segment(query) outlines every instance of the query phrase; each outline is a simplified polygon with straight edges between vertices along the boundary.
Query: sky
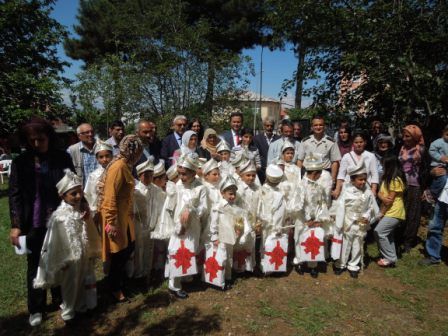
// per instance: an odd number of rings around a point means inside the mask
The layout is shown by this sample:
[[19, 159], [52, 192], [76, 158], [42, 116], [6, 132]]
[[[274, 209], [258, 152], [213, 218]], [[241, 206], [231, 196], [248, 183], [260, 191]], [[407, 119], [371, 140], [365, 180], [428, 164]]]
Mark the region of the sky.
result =
[[[297, 66], [297, 61], [293, 53], [290, 48], [283, 51], [271, 51], [264, 47], [262, 61], [263, 59], [262, 95], [276, 99], [279, 99], [279, 95], [283, 81], [292, 77], [292, 75]], [[78, 0], [57, 0], [54, 6], [51, 16], [67, 28], [70, 35], [75, 35], [73, 26], [77, 24]], [[261, 46], [256, 48], [243, 50], [243, 54], [251, 57], [255, 67], [256, 76], [249, 78], [250, 82], [249, 90], [258, 93], [260, 92], [260, 74]], [[75, 79], [76, 74], [81, 71], [82, 61], [77, 61], [70, 58], [66, 55], [63, 46], [59, 44], [58, 49], [58, 53], [61, 59], [70, 63], [71, 65], [65, 68], [64, 75], [71, 79]], [[293, 91], [291, 91], [286, 98], [282, 100], [286, 107], [292, 107], [294, 100]], [[303, 107], [309, 104], [309, 99], [304, 97], [302, 105]]]

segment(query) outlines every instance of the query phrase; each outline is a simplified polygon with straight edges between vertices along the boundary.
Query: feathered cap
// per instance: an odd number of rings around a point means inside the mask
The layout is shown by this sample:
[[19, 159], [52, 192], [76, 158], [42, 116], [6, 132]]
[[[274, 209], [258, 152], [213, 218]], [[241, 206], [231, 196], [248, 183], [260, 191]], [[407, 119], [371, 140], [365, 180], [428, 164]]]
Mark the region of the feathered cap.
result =
[[112, 153], [113, 151], [113, 149], [111, 145], [103, 141], [99, 140], [96, 142], [95, 151], [95, 155], [99, 152], [104, 150], [109, 151]]
[[240, 174], [251, 172], [256, 172], [257, 170], [255, 165], [252, 160], [248, 160], [240, 166]]
[[155, 165], [153, 169], [154, 169], [153, 177], [157, 177], [162, 175], [166, 173], [165, 168], [165, 164], [164, 160], [159, 160], [159, 162]]
[[214, 169], [219, 168], [218, 166], [218, 162], [214, 159], [213, 158], [209, 160], [202, 166], [202, 172], [204, 176], [206, 175]]
[[303, 165], [306, 171], [316, 171], [323, 170], [325, 164], [321, 157], [316, 156], [312, 154], [309, 154], [305, 159], [303, 163]]
[[63, 178], [56, 184], [56, 188], [57, 188], [59, 194], [62, 195], [71, 189], [78, 186], [82, 186], [82, 179], [69, 169], [65, 169], [64, 172], [65, 174]]
[[197, 153], [189, 153], [185, 155], [184, 155], [179, 158], [178, 163], [177, 162], [178, 167], [182, 167], [195, 171], [201, 167], [201, 164]]
[[287, 140], [285, 140], [283, 144], [281, 149], [281, 153], [282, 153], [287, 149], [293, 149], [295, 152], [295, 147], [293, 143], [291, 141]]
[[235, 179], [230, 175], [227, 176], [221, 181], [219, 185], [220, 191], [223, 191], [233, 186], [237, 188], [237, 183]]
[[222, 139], [218, 145], [217, 145], [216, 149], [217, 153], [221, 152], [222, 151], [226, 151], [230, 152], [231, 151], [229, 146], [227, 142], [226, 141]]
[[169, 168], [166, 172], [167, 177], [169, 180], [173, 180], [174, 179], [178, 176], [177, 167], [177, 163], [174, 163], [173, 165], [169, 167]]
[[154, 171], [154, 157], [152, 156], [150, 156], [147, 160], [136, 167], [137, 176], [147, 171]]

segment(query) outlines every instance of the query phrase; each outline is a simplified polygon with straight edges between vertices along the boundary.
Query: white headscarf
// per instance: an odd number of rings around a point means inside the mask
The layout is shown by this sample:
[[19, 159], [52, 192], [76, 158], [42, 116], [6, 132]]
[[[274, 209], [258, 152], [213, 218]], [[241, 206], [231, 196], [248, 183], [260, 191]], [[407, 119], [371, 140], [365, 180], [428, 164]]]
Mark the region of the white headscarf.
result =
[[185, 132], [182, 137], [182, 143], [180, 148], [181, 150], [181, 154], [184, 155], [189, 154], [187, 153], [192, 153], [196, 151], [196, 148], [192, 149], [191, 150], [188, 146], [190, 139], [193, 135], [196, 135], [197, 137], [197, 133], [191, 130], [189, 130]]

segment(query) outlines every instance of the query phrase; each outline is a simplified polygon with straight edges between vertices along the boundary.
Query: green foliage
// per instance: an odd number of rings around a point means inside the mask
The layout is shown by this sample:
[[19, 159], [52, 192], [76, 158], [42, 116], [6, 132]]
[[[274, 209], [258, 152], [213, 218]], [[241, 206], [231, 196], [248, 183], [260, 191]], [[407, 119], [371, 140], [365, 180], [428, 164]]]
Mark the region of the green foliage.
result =
[[54, 114], [60, 108], [62, 103], [59, 90], [62, 79], [59, 74], [65, 64], [59, 60], [56, 54], [56, 45], [60, 43], [65, 34], [63, 27], [56, 21], [49, 16], [52, 9], [53, 1], [47, 0], [7, 0], [0, 3], [0, 57], [0, 112], [1, 116], [0, 123], [0, 131], [6, 133], [12, 132], [20, 122], [34, 115], [46, 115], [52, 110]]

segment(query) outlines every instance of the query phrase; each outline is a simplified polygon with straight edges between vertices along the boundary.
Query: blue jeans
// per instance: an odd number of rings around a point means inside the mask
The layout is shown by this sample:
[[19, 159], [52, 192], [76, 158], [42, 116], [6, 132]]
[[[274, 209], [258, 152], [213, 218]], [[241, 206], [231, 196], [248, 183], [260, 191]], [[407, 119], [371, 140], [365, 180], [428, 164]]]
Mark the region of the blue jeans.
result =
[[441, 176], [435, 177], [434, 176], [430, 185], [430, 191], [434, 198], [438, 198], [440, 194], [445, 186], [447, 180], [447, 176], [446, 174]]
[[445, 223], [448, 218], [448, 204], [438, 201], [437, 201], [435, 206], [434, 213], [433, 217], [429, 224], [427, 237], [426, 244], [426, 250], [431, 260], [435, 262], [440, 262], [441, 258], [441, 253], [443, 238], [443, 232], [445, 225]]

